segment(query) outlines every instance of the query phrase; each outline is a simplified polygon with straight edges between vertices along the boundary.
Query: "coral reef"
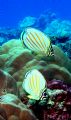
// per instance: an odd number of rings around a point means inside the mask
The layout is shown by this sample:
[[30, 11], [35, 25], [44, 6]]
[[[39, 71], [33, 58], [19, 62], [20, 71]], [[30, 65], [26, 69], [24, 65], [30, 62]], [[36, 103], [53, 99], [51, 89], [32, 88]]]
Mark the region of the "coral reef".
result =
[[[71, 67], [71, 22], [63, 20], [57, 19], [55, 14], [48, 11], [46, 12], [45, 12], [37, 18], [31, 17], [30, 16], [25, 18], [21, 21], [19, 22], [18, 27], [14, 29], [8, 28], [0, 28], [0, 120], [37, 120], [37, 118], [40, 120], [66, 120], [70, 120], [71, 118]], [[54, 56], [48, 57], [44, 55], [38, 54], [35, 52], [33, 52], [27, 48], [23, 45], [20, 39], [20, 35], [23, 29], [24, 31], [26, 27], [31, 27], [38, 28], [49, 36], [53, 45], [52, 45], [54, 53]], [[41, 72], [45, 79], [47, 84], [46, 93], [47, 94], [43, 96], [47, 96], [46, 100], [41, 100], [43, 101], [38, 100], [34, 100], [27, 98], [27, 93], [23, 90], [22, 85], [22, 83], [24, 80], [26, 72], [33, 69], [37, 69]], [[57, 91], [59, 90], [60, 92]]]
[[[26, 63], [26, 62], [30, 61], [33, 57], [33, 56], [30, 51], [26, 49], [24, 51], [24, 49], [20, 40], [14, 40], [16, 39], [12, 40], [4, 44], [3, 45], [0, 49], [0, 65], [2, 69], [10, 73], [11, 74], [15, 73], [17, 71], [23, 67]], [[22, 63], [19, 63], [20, 62]]]
[[[24, 47], [26, 46], [23, 46], [20, 40], [14, 39], [8, 42], [7, 42], [0, 47], [0, 70], [1, 68], [0, 73], [1, 77], [0, 79], [2, 84], [0, 88], [1, 88], [0, 92], [2, 96], [4, 94], [6, 95], [8, 93], [12, 93], [18, 96], [20, 96], [19, 97], [23, 103], [27, 105], [27, 104], [29, 100], [25, 94], [24, 90], [22, 88], [22, 82], [24, 79], [25, 73], [29, 70], [34, 69], [34, 68], [39, 70], [44, 76], [47, 82], [48, 88], [54, 88], [56, 86], [56, 82], [50, 81], [53, 80], [62, 80], [64, 83], [69, 85], [71, 82], [71, 61], [64, 53], [60, 48], [54, 45], [53, 46], [55, 58], [50, 58], [33, 53], [29, 50]], [[36, 104], [29, 106], [37, 117], [39, 119], [43, 120], [47, 120], [49, 115], [49, 119], [51, 116], [52, 112], [50, 112], [54, 109], [49, 109], [51, 110], [45, 108], [45, 105], [41, 105], [39, 104], [44, 104], [43, 100], [42, 103]], [[15, 111], [19, 109], [20, 108], [16, 108], [12, 105], [9, 105], [9, 104], [5, 106], [5, 104], [4, 102], [4, 108], [2, 107], [1, 108], [1, 115], [2, 113], [3, 115], [5, 111], [6, 112], [6, 109], [4, 109], [6, 107], [11, 108], [10, 109], [10, 111], [15, 110]], [[12, 114], [8, 119], [10, 120], [14, 119], [18, 119], [20, 120], [17, 115]], [[58, 114], [60, 114], [59, 111], [58, 110], [55, 106], [54, 111], [56, 110], [58, 111], [57, 115]], [[57, 87], [59, 86], [60, 89], [60, 83], [58, 83]], [[0, 115], [1, 119], [3, 119], [5, 118]], [[62, 96], [63, 96], [64, 95], [62, 94], [59, 95]], [[24, 112], [20, 114], [23, 114], [24, 116]], [[32, 120], [32, 118], [28, 118], [31, 120]], [[53, 99], [51, 99], [52, 101], [53, 103]], [[37, 113], [37, 109], [39, 110]], [[62, 101], [63, 99], [63, 97], [62, 97]], [[16, 105], [17, 107], [19, 106], [17, 105]], [[50, 97], [53, 98], [55, 97]], [[47, 112], [50, 111], [49, 113]], [[6, 113], [5, 114], [7, 116]], [[28, 114], [27, 112], [26, 114]], [[12, 75], [9, 75], [10, 74]], [[38, 113], [40, 114], [37, 114]]]
[[34, 17], [29, 16], [27, 17], [26, 17], [22, 20], [19, 22], [18, 27], [21, 29], [23, 29], [27, 27], [32, 27], [36, 26], [37, 22], [37, 19]]
[[33, 115], [32, 111], [27, 108], [27, 106], [26, 106], [20, 101], [18, 97], [12, 94], [8, 94], [0, 96], [0, 111], [1, 115], [0, 115], [3, 119], [8, 120], [37, 120], [35, 116]]
[[[71, 41], [70, 43], [71, 37], [71, 22], [66, 20], [62, 20], [56, 17], [55, 13], [53, 13], [50, 11], [44, 11], [46, 12], [42, 12], [44, 13], [42, 14], [37, 18], [30, 16], [26, 17], [18, 23], [18, 27], [16, 28], [0, 28], [0, 45], [1, 45], [9, 40], [14, 39], [19, 39], [20, 35], [23, 29], [24, 30], [26, 29], [24, 28], [31, 27], [37, 28], [41, 30], [48, 35], [51, 39], [52, 43], [57, 45], [62, 48], [62, 49], [68, 56], [69, 57], [71, 58], [70, 50], [71, 51], [70, 47], [68, 47], [68, 44], [69, 42], [70, 45]], [[68, 42], [67, 44], [67, 40]]]
[[44, 32], [52, 38], [52, 41], [55, 41], [56, 39], [56, 44], [58, 42], [59, 43], [63, 43], [70, 39], [71, 32], [70, 29], [71, 23], [68, 21], [64, 21], [56, 19], [57, 20], [53, 20], [49, 25], [49, 27], [48, 25], [44, 31]]
[[18, 39], [20, 37], [21, 29], [17, 28], [0, 28], [0, 45], [1, 45], [6, 42], [12, 39]]
[[0, 95], [1, 95], [5, 94], [10, 93], [14, 94], [18, 96], [18, 93], [17, 84], [14, 78], [8, 73], [2, 70], [0, 70]]
[[[38, 118], [40, 119], [38, 120], [49, 120], [47, 119], [52, 120], [63, 120], [63, 119], [67, 120], [71, 119], [71, 109], [70, 111], [71, 103], [71, 87], [69, 88], [68, 86], [68, 89], [66, 85], [61, 82], [63, 81], [57, 80], [53, 80], [48, 82], [48, 86], [49, 90], [47, 88], [47, 96], [49, 92], [49, 95], [46, 101], [42, 102], [41, 101], [37, 102], [36, 103], [31, 105], [31, 110], [32, 108]], [[60, 91], [60, 89], [64, 91], [58, 93], [58, 92], [55, 91], [59, 89]], [[39, 110], [38, 111], [38, 112], [35, 111]]]
[[[43, 57], [35, 54], [31, 53], [31, 51], [25, 48], [23, 48], [23, 46], [20, 40], [12, 40], [8, 42], [2, 45], [4, 46], [1, 46], [0, 51], [0, 65], [1, 69], [2, 69], [10, 73], [16, 80], [17, 81], [21, 80], [22, 81], [23, 81], [23, 77], [24, 73], [26, 70], [27, 67], [27, 70], [32, 67], [34, 68], [35, 67], [39, 69], [43, 67], [44, 64], [44, 68], [42, 69], [48, 68], [47, 66], [46, 68], [46, 64], [48, 66], [49, 63], [57, 64], [57, 65], [65, 68], [71, 72], [71, 61], [63, 52], [59, 47], [55, 46], [53, 46], [54, 52], [54, 58], [50, 58], [50, 60], [47, 56], [47, 59], [44, 55]], [[43, 60], [44, 62], [44, 63], [42, 62]], [[13, 43], [15, 44], [12, 44]]]
[[56, 19], [56, 14], [51, 12], [50, 10], [46, 10], [48, 11], [44, 11], [43, 14], [40, 15], [37, 22], [37, 27], [41, 29], [43, 31], [50, 23]]
[[[10, 80], [9, 82], [9, 77], [4, 78], [4, 75], [4, 74], [9, 73], [13, 76], [12, 77], [11, 79], [15, 79], [15, 83], [18, 85], [16, 85], [19, 91], [19, 95], [17, 94], [15, 95], [19, 96], [22, 102], [27, 105], [29, 101], [29, 100], [26, 95], [23, 89], [22, 88], [22, 81], [24, 80], [25, 74], [28, 71], [35, 68], [36, 69], [38, 69], [44, 76], [47, 82], [47, 84], [48, 88], [52, 90], [55, 89], [62, 89], [68, 91], [70, 91], [70, 89], [66, 87], [63, 86], [66, 86], [62, 84], [71, 84], [71, 71], [70, 67], [71, 65], [71, 61], [64, 53], [60, 48], [54, 45], [53, 46], [54, 51], [55, 59], [51, 57], [50, 59], [47, 57], [32, 53], [31, 51], [22, 46], [22, 44], [20, 40], [15, 40], [15, 39], [3, 44], [0, 48], [0, 68], [3, 69], [4, 71], [0, 70], [2, 71], [0, 72], [3, 76], [3, 77], [0, 78], [2, 84], [6, 85], [5, 84], [5, 81], [8, 80], [8, 85], [9, 86], [6, 86], [1, 85], [2, 91], [3, 93], [3, 89], [10, 93], [13, 93], [10, 91], [9, 84], [11, 88], [11, 84], [12, 86], [12, 90], [14, 94], [17, 93], [17, 89], [15, 93], [15, 90], [13, 84], [14, 82]], [[32, 109], [32, 110], [39, 120], [47, 120], [51, 118], [52, 118], [52, 120], [60, 117], [62, 119], [61, 117], [66, 115], [66, 117], [70, 118], [70, 113], [69, 115], [66, 111], [66, 114], [62, 112], [65, 110], [70, 112], [70, 104], [71, 106], [70, 99], [71, 99], [69, 95], [70, 93], [63, 92], [60, 94], [56, 94], [56, 92], [55, 91], [55, 96], [51, 96], [47, 103], [48, 103], [50, 104], [46, 106], [51, 106], [53, 107], [46, 108], [46, 107], [45, 101], [39, 102], [32, 102], [31, 100], [31, 103], [28, 109]], [[16, 113], [16, 115], [12, 113], [12, 115], [8, 117], [7, 113], [5, 108], [7, 107], [10, 109], [10, 113], [13, 110], [18, 111], [18, 105], [16, 105], [16, 109], [11, 103], [11, 105], [7, 104], [6, 107], [4, 102], [3, 107], [0, 108], [2, 109], [0, 110], [4, 111], [0, 113], [5, 115], [7, 116], [9, 120], [16, 119], [20, 120], [20, 119]], [[21, 118], [21, 120], [25, 118], [24, 115], [25, 110], [24, 112], [23, 110], [23, 118]], [[64, 107], [60, 108], [59, 109], [59, 104], [61, 107], [61, 105]], [[1, 119], [5, 119], [4, 118], [1, 114]], [[68, 96], [67, 98], [62, 97], [64, 96]], [[59, 100], [60, 99], [63, 101], [59, 102]], [[7, 94], [5, 92], [5, 94], [7, 98]], [[55, 103], [54, 106], [51, 103]], [[54, 116], [53, 117], [52, 110], [54, 114]], [[31, 120], [33, 119], [31, 118], [27, 118]], [[69, 101], [69, 106], [67, 105], [68, 103]], [[61, 109], [62, 113], [58, 111], [60, 111]], [[60, 80], [61, 80], [61, 82], [57, 81]], [[2, 102], [1, 101], [1, 106], [2, 106]], [[2, 80], [4, 82], [2, 83]], [[28, 117], [30, 117], [29, 114]], [[5, 70], [6, 72], [4, 72]], [[28, 114], [27, 112], [26, 114]], [[22, 116], [21, 114], [20, 116]], [[15, 44], [12, 44], [13, 43]], [[10, 85], [9, 83], [10, 82]], [[48, 92], [47, 93], [48, 95]], [[2, 93], [1, 94], [2, 96]], [[57, 99], [54, 99], [55, 98]], [[4, 113], [5, 111], [5, 114]]]

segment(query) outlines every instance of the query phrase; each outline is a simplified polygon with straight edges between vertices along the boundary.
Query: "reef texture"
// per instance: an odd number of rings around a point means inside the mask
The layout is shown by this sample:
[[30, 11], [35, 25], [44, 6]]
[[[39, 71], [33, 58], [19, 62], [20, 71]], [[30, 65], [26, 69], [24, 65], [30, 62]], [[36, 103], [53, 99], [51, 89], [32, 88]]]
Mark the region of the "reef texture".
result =
[[[65, 84], [63, 84], [63, 82], [59, 80], [51, 80], [53, 81], [49, 81], [47, 86], [48, 86], [49, 89], [47, 89], [47, 93], [48, 97], [47, 97], [46, 101], [42, 101], [41, 103], [41, 101], [37, 102], [33, 103], [35, 102], [31, 102], [34, 104], [30, 105], [30, 107], [34, 112], [39, 119], [42, 120], [64, 120], [62, 119], [66, 120], [70, 120], [71, 118], [71, 87], [70, 87]], [[62, 90], [60, 91], [58, 93], [58, 90]]]
[[[0, 92], [1, 96], [4, 95], [8, 96], [7, 95], [8, 93], [12, 93], [14, 95], [18, 96], [18, 99], [22, 101], [26, 106], [27, 108], [29, 100], [24, 92], [24, 91], [22, 88], [22, 83], [24, 79], [25, 73], [29, 70], [34, 69], [34, 68], [39, 70], [43, 75], [45, 78], [47, 82], [47, 88], [48, 88], [53, 91], [53, 89], [56, 90], [60, 89], [64, 90], [63, 92], [59, 93], [55, 94], [57, 93], [52, 94], [52, 96], [47, 97], [47, 101], [46, 102], [42, 101], [36, 102], [33, 104], [34, 102], [30, 103], [29, 108], [28, 106], [27, 110], [31, 109], [34, 113], [36, 117], [40, 120], [46, 120], [50, 119], [55, 120], [63, 120], [63, 119], [67, 120], [70, 118], [71, 118], [70, 110], [71, 104], [71, 89], [69, 85], [71, 84], [71, 61], [61, 49], [55, 45], [53, 45], [54, 55], [54, 57], [49, 57], [49, 58], [44, 56], [38, 55], [25, 48], [26, 47], [22, 45], [21, 41], [16, 39], [13, 39], [3, 44], [0, 48], [0, 77], [1, 75], [0, 82], [1, 88]], [[24, 110], [23, 113], [19, 113], [19, 114], [23, 114], [23, 118], [20, 118], [21, 115], [17, 116], [18, 115], [18, 111], [20, 111], [22, 110], [19, 110], [18, 103], [15, 107], [13, 104], [9, 104], [10, 101], [7, 101], [7, 103], [0, 101], [1, 109], [2, 113], [1, 111], [1, 119], [5, 119], [3, 116], [4, 112], [5, 114], [5, 118], [7, 115], [7, 119], [10, 120], [14, 119], [21, 120], [33, 120], [32, 116], [31, 118], [30, 116], [30, 112], [26, 113], [28, 117], [24, 118]], [[9, 112], [14, 111], [16, 111], [16, 114], [12, 113], [9, 117], [6, 109], [7, 107], [9, 108]], [[47, 91], [47, 96], [48, 94], [48, 89]], [[60, 81], [61, 79], [61, 83]], [[0, 100], [2, 100], [1, 98]]]
[[8, 94], [0, 96], [0, 120], [4, 119], [5, 120], [38, 120], [36, 118], [31, 111], [32, 110], [30, 110], [22, 103], [18, 97], [12, 94]]
[[[41, 15], [38, 19], [33, 17], [27, 17], [23, 20], [19, 22], [18, 27], [17, 29], [12, 29], [6, 28], [8, 29], [2, 29], [0, 28], [0, 56], [0, 120], [50, 120], [70, 120], [71, 118], [71, 58], [71, 22], [67, 21], [63, 21], [59, 19], [57, 19], [55, 14], [50, 12], [45, 12], [45, 13]], [[37, 54], [27, 49], [22, 43], [20, 39], [20, 35], [21, 31], [25, 29], [27, 27], [34, 27], [40, 29], [50, 37], [53, 44], [54, 57], [46, 57], [39, 54]], [[46, 80], [47, 85], [46, 94], [46, 100], [39, 101], [31, 100], [28, 99], [27, 96], [22, 87], [22, 82], [24, 81], [25, 73], [30, 70], [34, 69], [34, 68], [40, 71], [45, 78]], [[60, 92], [57, 91], [60, 90]]]
[[0, 70], [0, 95], [5, 95], [3, 94], [11, 93], [17, 95], [18, 95], [17, 83], [16, 82], [14, 78], [8, 73], [2, 70]]
[[[70, 75], [71, 69], [71, 61], [64, 53], [60, 48], [54, 45], [53, 44], [54, 53], [54, 57], [50, 57], [50, 58], [43, 56], [43, 57], [40, 55], [35, 54], [35, 55], [29, 50], [24, 47], [23, 46], [20, 40], [12, 39], [14, 40], [12, 40], [8, 42], [7, 42], [0, 47], [0, 68], [5, 71], [11, 74], [16, 80], [17, 81], [23, 81], [24, 78], [21, 76], [23, 76], [25, 71], [28, 70], [30, 69], [28, 68], [34, 68], [34, 67], [38, 69], [49, 70], [47, 69], [57, 68], [59, 71], [60, 69], [66, 72]], [[54, 64], [48, 67], [47, 66], [51, 64]], [[56, 66], [57, 65], [59, 66]]]
[[0, 45], [1, 45], [9, 40], [14, 39], [19, 39], [20, 37], [20, 35], [23, 29], [24, 31], [26, 27], [32, 27], [37, 28], [41, 30], [48, 35], [51, 39], [52, 43], [57, 45], [63, 49], [63, 50], [68, 56], [69, 57], [71, 58], [71, 46], [70, 48], [71, 44], [71, 21], [66, 20], [62, 20], [56, 17], [56, 14], [49, 11], [44, 11], [46, 12], [42, 12], [44, 13], [42, 14], [37, 18], [29, 16], [24, 18], [25, 19], [20, 20], [20, 21], [17, 26], [17, 28], [0, 28]]

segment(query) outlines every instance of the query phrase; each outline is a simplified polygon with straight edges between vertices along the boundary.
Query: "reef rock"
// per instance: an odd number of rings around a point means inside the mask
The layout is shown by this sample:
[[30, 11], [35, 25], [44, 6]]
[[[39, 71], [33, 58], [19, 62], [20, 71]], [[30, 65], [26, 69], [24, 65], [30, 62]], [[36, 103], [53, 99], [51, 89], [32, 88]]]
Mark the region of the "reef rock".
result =
[[22, 77], [23, 75], [22, 79], [24, 80], [25, 73], [33, 69], [37, 69], [43, 74], [46, 79], [47, 82], [53, 79], [55, 79], [59, 80], [59, 79], [63, 81], [67, 84], [71, 83], [71, 73], [64, 67], [62, 67], [56, 64], [52, 64], [51, 62], [51, 64], [47, 64], [46, 62], [42, 60], [41, 61], [33, 60], [35, 61], [28, 62], [24, 69], [26, 70], [24, 71], [26, 72], [22, 73], [23, 70], [21, 70], [21, 74], [23, 74]]
[[21, 29], [25, 29], [27, 27], [31, 27], [36, 26], [37, 19], [34, 17], [29, 16], [27, 17], [26, 17], [22, 20], [20, 21], [18, 27]]
[[0, 45], [1, 45], [11, 39], [18, 39], [19, 38], [22, 31], [18, 28], [0, 28]]
[[41, 100], [33, 102], [35, 101], [33, 100], [28, 102], [31, 104], [31, 108], [34, 112], [39, 120], [49, 120], [47, 119], [51, 120], [49, 119], [54, 120], [62, 120], [64, 118], [66, 120], [67, 120], [71, 119], [71, 108], [70, 110], [71, 106], [71, 86], [67, 86], [67, 85], [62, 82], [64, 81], [58, 80], [50, 80], [52, 81], [48, 81], [46, 93], [45, 99], [42, 99], [42, 102]]
[[56, 20], [56, 14], [48, 10], [44, 11], [39, 17], [37, 23], [37, 27], [42, 30], [42, 31], [46, 29], [47, 25], [48, 27], [52, 21]]
[[25, 66], [25, 64], [29, 61], [33, 59], [33, 55], [30, 53], [32, 52], [26, 49], [25, 50], [23, 46], [22, 45], [22, 44], [20, 40], [12, 40], [6, 43], [1, 47], [0, 48], [1, 52], [0, 50], [0, 65], [2, 69], [3, 67], [3, 69], [11, 74], [13, 74], [24, 66]]
[[64, 49], [70, 59], [71, 57], [71, 40], [67, 41], [66, 42], [64, 45]]
[[[10, 28], [0, 28], [0, 45], [1, 45], [6, 42], [13, 39], [19, 39], [20, 37], [21, 32], [24, 30], [26, 29], [24, 28], [31, 27], [37, 28], [41, 30], [50, 37], [53, 44], [59, 45], [60, 43], [63, 44], [63, 42], [65, 47], [66, 43], [66, 42], [71, 40], [71, 22], [66, 20], [62, 20], [56, 17], [55, 13], [51, 13], [53, 12], [46, 10], [48, 11], [45, 11], [37, 18], [29, 16], [24, 18], [24, 19], [19, 22], [17, 28], [12, 28], [14, 29]], [[66, 49], [67, 49], [66, 53], [67, 51], [68, 57], [70, 57], [71, 59], [70, 51], [69, 53], [70, 49], [69, 50], [68, 45]], [[64, 46], [63, 48], [61, 44], [61, 49], [62, 47], [63, 51], [65, 51]]]
[[48, 10], [46, 11], [44, 11], [38, 18], [29, 16], [24, 18], [24, 19], [19, 22], [18, 27], [23, 30], [24, 29], [28, 27], [37, 27], [39, 29], [44, 30], [47, 26], [48, 25], [54, 20], [56, 19], [56, 17], [55, 13], [53, 13]]
[[0, 116], [2, 119], [0, 119], [0, 120], [4, 119], [7, 120], [37, 120], [33, 113], [32, 114], [31, 110], [28, 109], [27, 106], [22, 103], [18, 98], [18, 97], [12, 94], [8, 94], [0, 96]]
[[0, 95], [7, 94], [7, 93], [11, 93], [17, 95], [18, 95], [18, 91], [16, 82], [14, 78], [8, 73], [0, 69]]
[[16, 80], [18, 87], [19, 93], [20, 91], [20, 96], [25, 92], [22, 89], [22, 82], [24, 79], [25, 73], [30, 70], [35, 68], [39, 70], [43, 74], [47, 81], [51, 80], [52, 79], [60, 79], [64, 81], [64, 82], [68, 84], [71, 83], [71, 61], [60, 48], [55, 45], [53, 45], [54, 55], [54, 57], [47, 57], [38, 55], [33, 53], [28, 49], [25, 48], [25, 46], [23, 46], [20, 40], [16, 40], [14, 39], [4, 44], [0, 47], [0, 68], [7, 72], [7, 73], [11, 74], [14, 79]]
[[55, 41], [55, 43], [59, 42], [58, 43], [62, 42], [63, 43], [70, 39], [71, 37], [71, 29], [70, 31], [71, 26], [71, 22], [69, 21], [65, 21], [64, 19], [64, 21], [57, 19], [53, 20], [49, 25], [49, 26], [46, 27], [44, 31], [47, 35], [51, 37], [52, 41]]
[[[6, 71], [7, 72], [9, 72], [16, 80], [17, 81], [23, 81], [24, 77], [23, 77], [25, 73], [26, 69], [26, 67], [28, 71], [31, 67], [33, 68], [35, 67], [40, 69], [41, 66], [42, 68], [44, 64], [44, 68], [42, 69], [47, 69], [48, 67], [49, 64], [54, 64], [60, 66], [58, 67], [63, 67], [69, 71], [70, 73], [71, 71], [71, 61], [60, 48], [54, 45], [53, 46], [54, 51], [54, 55], [53, 59], [51, 56], [51, 58], [43, 56], [42, 58], [40, 55], [34, 54], [29, 50], [24, 47], [23, 46], [20, 40], [14, 40], [16, 39], [12, 40], [4, 44], [0, 47], [0, 68]], [[40, 67], [39, 64], [40, 64], [42, 63], [42, 64]], [[45, 62], [40, 62], [43, 61]], [[47, 65], [47, 68], [46, 67]]]

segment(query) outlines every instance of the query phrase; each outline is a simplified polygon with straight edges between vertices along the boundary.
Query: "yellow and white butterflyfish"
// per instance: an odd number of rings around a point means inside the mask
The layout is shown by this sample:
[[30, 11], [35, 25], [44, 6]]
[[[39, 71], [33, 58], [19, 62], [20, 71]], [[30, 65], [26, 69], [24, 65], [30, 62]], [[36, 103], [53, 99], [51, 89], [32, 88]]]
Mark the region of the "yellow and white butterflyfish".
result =
[[23, 43], [26, 47], [32, 51], [37, 52], [35, 53], [39, 53], [46, 56], [53, 56], [54, 54], [50, 39], [48, 36], [47, 36], [42, 32], [41, 31], [34, 28], [26, 28], [25, 31], [24, 30], [21, 34], [21, 39]]
[[31, 99], [38, 100], [40, 100], [41, 97], [43, 92], [45, 91], [46, 87], [46, 81], [44, 77], [38, 70], [34, 69], [32, 70], [27, 73], [22, 85], [23, 89], [30, 95], [26, 96]]

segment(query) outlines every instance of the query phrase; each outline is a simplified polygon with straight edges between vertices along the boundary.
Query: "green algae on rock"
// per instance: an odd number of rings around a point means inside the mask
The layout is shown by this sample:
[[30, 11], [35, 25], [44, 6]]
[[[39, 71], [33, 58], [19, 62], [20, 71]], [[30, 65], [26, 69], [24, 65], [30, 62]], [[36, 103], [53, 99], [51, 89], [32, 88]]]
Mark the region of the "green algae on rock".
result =
[[[8, 120], [10, 120], [12, 118], [16, 118], [16, 115], [18, 119], [21, 120], [26, 120], [24, 119], [29, 120], [37, 120], [37, 119], [30, 109], [28, 109], [28, 107], [22, 103], [18, 97], [12, 94], [8, 94], [0, 96], [1, 100], [0, 98], [0, 108], [2, 108], [5, 112]], [[0, 115], [3, 117], [4, 117], [2, 114]]]
[[[53, 45], [54, 54], [55, 58], [51, 60], [51, 61], [46, 58], [44, 57], [46, 56], [41, 57], [41, 55], [35, 54], [34, 54], [29, 50], [22, 46], [22, 44], [20, 40], [13, 40], [13, 41], [11, 40], [0, 47], [0, 68], [9, 73], [14, 77], [16, 81], [21, 82], [24, 80], [24, 76], [27, 71], [35, 68], [36, 69], [41, 71], [44, 76], [45, 76], [46, 80], [49, 80], [53, 78], [61, 79], [66, 82], [71, 82], [71, 61], [64, 53], [59, 47]], [[56, 70], [57, 72], [57, 73], [55, 72]], [[16, 44], [13, 44], [14, 43]], [[50, 67], [51, 66], [53, 67]], [[54, 72], [51, 72], [52, 71]]]
[[8, 73], [2, 70], [0, 70], [0, 95], [7, 94], [7, 93], [11, 93], [17, 95], [18, 95], [18, 91], [17, 84], [14, 78]]

